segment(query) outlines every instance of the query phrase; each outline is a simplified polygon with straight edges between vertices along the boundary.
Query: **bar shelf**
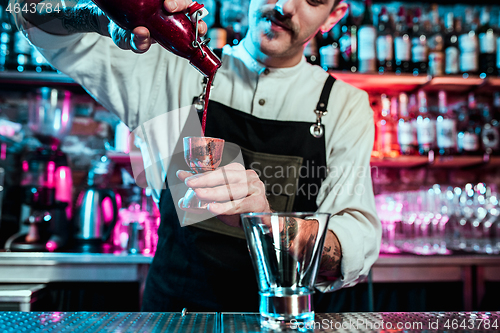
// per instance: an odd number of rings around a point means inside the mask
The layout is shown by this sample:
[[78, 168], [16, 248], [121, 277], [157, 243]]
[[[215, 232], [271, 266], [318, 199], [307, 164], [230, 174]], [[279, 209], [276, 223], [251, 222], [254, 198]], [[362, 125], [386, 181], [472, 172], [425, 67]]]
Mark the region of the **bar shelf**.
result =
[[405, 168], [423, 167], [426, 166], [433, 168], [455, 168], [459, 169], [486, 166], [500, 166], [500, 157], [493, 157], [488, 155], [480, 156], [434, 156], [431, 154], [428, 156], [403, 156], [392, 158], [388, 157], [380, 158], [371, 157], [371, 167]]
[[28, 85], [43, 85], [50, 84], [64, 85], [79, 86], [75, 81], [65, 74], [53, 72], [47, 72], [41, 73], [30, 71], [23, 72], [9, 71], [0, 72], [0, 83], [5, 84]]

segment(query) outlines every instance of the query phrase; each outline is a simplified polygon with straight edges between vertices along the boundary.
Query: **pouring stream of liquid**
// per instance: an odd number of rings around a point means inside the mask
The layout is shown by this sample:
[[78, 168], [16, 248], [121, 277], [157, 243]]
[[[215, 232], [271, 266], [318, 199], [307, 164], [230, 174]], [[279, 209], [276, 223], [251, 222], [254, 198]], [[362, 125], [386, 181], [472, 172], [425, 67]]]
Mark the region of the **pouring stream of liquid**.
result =
[[206, 121], [207, 115], [207, 110], [209, 102], [210, 93], [214, 76], [210, 76], [208, 80], [206, 91], [205, 99], [205, 103], [203, 112], [202, 123], [202, 136], [205, 136]]

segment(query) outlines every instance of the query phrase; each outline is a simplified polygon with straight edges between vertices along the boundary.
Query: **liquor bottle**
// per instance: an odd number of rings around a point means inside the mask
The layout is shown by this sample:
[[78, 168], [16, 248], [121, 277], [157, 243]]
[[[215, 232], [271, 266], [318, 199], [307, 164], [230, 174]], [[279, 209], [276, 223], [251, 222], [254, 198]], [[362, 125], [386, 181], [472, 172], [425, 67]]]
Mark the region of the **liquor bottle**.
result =
[[427, 97], [426, 93], [422, 89], [418, 93], [418, 108], [419, 112], [417, 118], [417, 136], [419, 152], [420, 155], [427, 155], [433, 148], [435, 137], [434, 122], [433, 124], [432, 117], [428, 110], [427, 101]]
[[397, 126], [394, 119], [391, 115], [391, 102], [386, 94], [381, 94], [381, 100], [382, 108], [380, 116], [376, 123], [377, 137], [377, 149], [379, 153], [383, 156], [388, 157], [397, 157], [399, 154], [399, 146], [397, 142]]
[[234, 46], [239, 44], [242, 39], [242, 26], [240, 22], [236, 22], [231, 26], [229, 26], [227, 30], [228, 38], [229, 45]]
[[322, 39], [320, 45], [321, 45], [319, 50], [320, 60], [321, 67], [326, 70], [335, 70], [339, 69], [339, 59], [340, 53], [338, 45], [331, 34], [332, 32], [322, 33]]
[[411, 49], [411, 57], [412, 71], [414, 75], [423, 74], [427, 73], [428, 67], [428, 55], [427, 38], [424, 27], [421, 21], [421, 12], [420, 8], [416, 8], [414, 12], [411, 41], [412, 48]]
[[399, 116], [397, 128], [398, 142], [400, 147], [400, 151], [402, 155], [414, 155], [416, 152], [416, 148], [414, 144], [415, 140], [415, 133], [413, 129], [412, 120], [409, 114], [408, 105], [408, 95], [402, 92], [399, 96]]
[[0, 71], [4, 71], [8, 69], [11, 57], [12, 41], [12, 27], [8, 19], [7, 13], [4, 7], [0, 5]]
[[441, 155], [452, 155], [456, 153], [456, 140], [457, 136], [456, 123], [455, 117], [451, 109], [448, 108], [447, 101], [447, 96], [445, 91], [439, 91], [438, 95], [439, 103], [439, 115], [436, 120], [436, 129], [437, 143], [438, 153]]
[[444, 50], [444, 37], [442, 33], [442, 26], [439, 18], [438, 9], [438, 5], [433, 5], [430, 15], [431, 15], [431, 35], [428, 42], [429, 46], [429, 56], [428, 60], [429, 66], [429, 73], [434, 76], [442, 76], [444, 73], [444, 65], [445, 61]]
[[393, 40], [394, 31], [390, 17], [387, 11], [386, 7], [382, 7], [379, 15], [378, 24], [378, 33], [376, 46], [377, 60], [377, 66], [379, 73], [390, 72], [394, 71], [394, 38]]
[[417, 122], [418, 112], [419, 114], [417, 99], [415, 94], [411, 94], [409, 98], [408, 108], [409, 112], [409, 118], [410, 116], [413, 132], [413, 147], [414, 145], [416, 151], [418, 151], [418, 147]]
[[488, 105], [485, 106], [483, 110], [483, 118], [482, 139], [483, 146], [486, 154], [493, 154], [498, 155], [500, 151], [500, 127], [499, 119], [500, 105], [500, 92], [496, 92], [493, 97], [493, 108], [491, 111]]
[[14, 38], [12, 58], [13, 63], [11, 64], [11, 68], [20, 72], [31, 69], [31, 54], [33, 46], [29, 42], [26, 38], [21, 31], [16, 31], [14, 34]]
[[377, 63], [376, 54], [376, 32], [375, 28], [373, 24], [373, 15], [371, 7], [371, 0], [365, 0], [365, 8], [362, 20], [359, 27], [358, 32], [358, 53], [359, 67], [358, 69], [360, 73], [372, 73], [376, 71], [376, 61]]
[[357, 50], [358, 41], [357, 40], [357, 26], [354, 21], [351, 5], [349, 5], [348, 13], [344, 22], [341, 28], [341, 36], [339, 40], [340, 48], [340, 65], [342, 69], [347, 70], [353, 72], [357, 72], [358, 67]]
[[460, 33], [461, 23], [458, 19], [456, 25], [455, 23], [453, 11], [446, 14], [445, 21], [445, 38], [444, 42], [445, 52], [445, 74], [459, 74], [459, 57], [458, 36]]
[[219, 0], [215, 0], [215, 11], [214, 22], [208, 30], [207, 37], [210, 38], [211, 44], [210, 42], [211, 47], [215, 49], [222, 48], [226, 45], [227, 41], [227, 33], [226, 29], [222, 25], [221, 17], [222, 7], [222, 2]]
[[478, 41], [477, 36], [475, 30], [475, 26], [473, 13], [471, 8], [467, 8], [465, 12], [465, 24], [462, 33], [459, 37], [460, 59], [460, 69], [461, 73], [468, 74], [477, 74], [479, 68], [478, 65]]
[[485, 7], [482, 10], [480, 18], [480, 26], [477, 32], [479, 40], [479, 73], [483, 75], [493, 75], [496, 71], [496, 39], [497, 39], [493, 28], [490, 24], [490, 12], [489, 8]]
[[462, 119], [460, 119], [462, 124], [457, 137], [458, 149], [461, 154], [466, 155], [479, 155], [482, 153], [480, 147], [481, 128], [480, 121], [480, 115], [477, 106], [474, 94], [470, 93], [468, 97], [468, 106], [466, 109], [461, 111], [462, 114], [466, 113], [466, 116], [461, 116]]
[[407, 18], [405, 14], [405, 9], [401, 6], [399, 10], [396, 22], [395, 37], [394, 43], [395, 53], [395, 72], [398, 74], [403, 73], [407, 73], [411, 72], [411, 68], [410, 64], [411, 60], [411, 43], [410, 36], [408, 31]]

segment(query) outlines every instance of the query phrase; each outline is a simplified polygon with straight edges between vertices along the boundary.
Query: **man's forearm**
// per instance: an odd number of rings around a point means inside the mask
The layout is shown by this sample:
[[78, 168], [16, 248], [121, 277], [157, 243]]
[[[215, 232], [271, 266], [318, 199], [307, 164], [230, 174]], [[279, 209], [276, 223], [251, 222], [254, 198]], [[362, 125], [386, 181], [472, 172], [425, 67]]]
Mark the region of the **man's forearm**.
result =
[[107, 35], [109, 21], [106, 16], [102, 14], [97, 6], [91, 0], [71, 0], [67, 1], [59, 0], [46, 0], [42, 1], [38, 0], [18, 0], [21, 8], [25, 7], [27, 10], [22, 12], [23, 17], [31, 24], [48, 33], [56, 35], [68, 35], [76, 33], [95, 32], [102, 34]]
[[330, 230], [328, 230], [325, 241], [318, 275], [323, 278], [329, 280], [334, 280], [340, 277], [340, 266], [342, 254], [340, 243], [338, 239], [334, 233]]

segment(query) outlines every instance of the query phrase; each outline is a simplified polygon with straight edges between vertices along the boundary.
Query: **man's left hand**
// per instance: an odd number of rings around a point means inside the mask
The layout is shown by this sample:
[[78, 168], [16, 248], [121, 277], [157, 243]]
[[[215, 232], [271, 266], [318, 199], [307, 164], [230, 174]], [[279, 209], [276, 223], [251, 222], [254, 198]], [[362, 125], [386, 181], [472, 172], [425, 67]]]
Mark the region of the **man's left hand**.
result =
[[[217, 169], [217, 170], [195, 175], [191, 172], [185, 171], [178, 171], [177, 176], [180, 180], [185, 182], [186, 185], [194, 190], [199, 200], [209, 202], [208, 210], [224, 223], [234, 227], [241, 227], [240, 214], [252, 212], [271, 212], [270, 207], [265, 194], [265, 185], [259, 178], [256, 172], [252, 170], [246, 170], [240, 163], [233, 163], [223, 167]], [[182, 198], [178, 206], [182, 208]]]

